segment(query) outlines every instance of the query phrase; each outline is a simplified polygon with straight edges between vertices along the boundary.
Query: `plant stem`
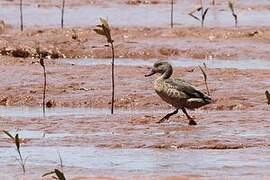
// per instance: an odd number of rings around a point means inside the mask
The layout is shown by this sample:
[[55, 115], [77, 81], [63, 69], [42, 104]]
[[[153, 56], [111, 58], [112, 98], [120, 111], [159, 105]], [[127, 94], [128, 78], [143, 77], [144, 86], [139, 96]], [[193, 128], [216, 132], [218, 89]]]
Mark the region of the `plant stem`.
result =
[[114, 57], [115, 59], [114, 47], [113, 42], [111, 42], [112, 56], [112, 73], [111, 71], [112, 75], [112, 95], [111, 99], [112, 97], [111, 102], [111, 114], [115, 113], [114, 112], [114, 100], [115, 92], [114, 94], [115, 88], [114, 73]]
[[64, 12], [65, 4], [65, 0], [63, 0], [62, 3], [62, 7], [61, 20], [61, 28], [63, 28], [64, 24]]
[[23, 13], [22, 4], [22, 0], [20, 0], [20, 19], [21, 23], [20, 28], [22, 32], [23, 30]]
[[172, 0], [171, 1], [171, 28], [173, 28], [173, 5], [174, 1]]
[[233, 14], [235, 22], [235, 27], [238, 27], [238, 19], [237, 14], [233, 13], [235, 14]]
[[201, 26], [203, 29], [204, 25], [204, 21], [203, 17], [204, 11], [203, 4], [203, 0], [200, 0], [201, 10]]
[[25, 167], [23, 159], [21, 153], [19, 149], [17, 149], [17, 153], [18, 152], [21, 163], [21, 166], [23, 170], [23, 173], [25, 173], [26, 169], [25, 171]]
[[43, 95], [43, 105], [42, 103], [43, 109], [43, 117], [45, 117], [45, 105], [46, 91], [47, 82], [46, 73], [45, 65], [41, 66], [43, 67], [44, 80]]
[[207, 80], [204, 78], [205, 83], [207, 91], [207, 93], [210, 97], [210, 92], [208, 86]]
[[61, 170], [63, 173], [63, 169], [64, 165], [63, 167], [63, 162], [60, 152], [58, 150], [58, 155], [60, 163]]
[[[210, 97], [210, 92], [208, 86], [207, 80], [207, 76], [205, 72], [201, 66], [199, 66], [199, 67], [203, 74], [205, 84], [208, 96], [209, 95]], [[203, 63], [205, 67], [206, 67], [205, 63]]]

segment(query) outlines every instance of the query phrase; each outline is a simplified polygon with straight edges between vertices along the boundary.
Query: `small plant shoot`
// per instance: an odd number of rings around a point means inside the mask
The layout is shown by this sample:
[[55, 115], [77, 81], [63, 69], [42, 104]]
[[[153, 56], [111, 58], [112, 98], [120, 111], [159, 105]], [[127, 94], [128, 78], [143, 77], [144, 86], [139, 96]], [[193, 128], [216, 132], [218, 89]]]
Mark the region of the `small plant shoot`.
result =
[[269, 91], [265, 91], [266, 98], [267, 100], [267, 104], [270, 105], [270, 95]]
[[46, 111], [45, 113], [46, 108], [45, 110], [46, 106], [46, 101], [45, 103], [46, 99], [46, 96], [47, 82], [46, 67], [45, 69], [44, 59], [41, 57], [39, 62], [43, 69], [44, 82], [43, 91], [42, 105], [43, 113], [43, 117], [45, 117], [46, 113], [45, 115]]
[[19, 135], [17, 132], [15, 136], [11, 135], [8, 131], [3, 131], [14, 143], [16, 147], [16, 150], [19, 156], [19, 160], [21, 167], [23, 171], [24, 174], [26, 171], [25, 165], [26, 163], [27, 158], [23, 159], [20, 148], [21, 147], [20, 142]]
[[174, 22], [173, 18], [174, 18], [173, 12], [174, 8], [173, 6], [174, 4], [174, 0], [171, 0], [171, 28], [173, 28]]
[[[202, 1], [199, 2], [201, 2], [200, 6], [195, 7], [194, 10], [192, 10], [189, 14], [190, 16], [197, 20], [201, 22], [201, 27], [204, 27], [204, 24], [207, 13], [209, 9], [210, 8], [206, 8], [205, 11], [203, 5]], [[194, 14], [197, 12], [201, 12], [201, 17], [199, 17], [196, 15]]]
[[[199, 67], [200, 69], [203, 74], [205, 86], [206, 86], [207, 93], [210, 97], [210, 92], [208, 86], [207, 79], [207, 75], [203, 68], [200, 66]], [[206, 69], [206, 65], [204, 62], [204, 66]]]
[[24, 1], [20, 0], [20, 24], [21, 22], [20, 26], [20, 30], [23, 31], [24, 30], [23, 19], [23, 9], [22, 4], [23, 6], [23, 2]]
[[60, 164], [61, 170], [63, 173], [63, 166], [64, 168], [62, 157], [59, 151], [58, 152], [58, 156]]
[[46, 177], [47, 176], [52, 175], [53, 180], [54, 179], [61, 180], [66, 180], [64, 173], [57, 169], [54, 169], [54, 171], [49, 172], [42, 175], [42, 177]]
[[98, 27], [94, 29], [95, 32], [100, 35], [105, 37], [110, 45], [112, 53], [112, 68], [111, 72], [112, 86], [111, 106], [111, 114], [113, 114], [114, 110], [114, 104], [115, 88], [114, 71], [114, 61], [115, 57], [114, 46], [114, 41], [111, 36], [111, 30], [108, 21], [102, 18], [100, 18], [100, 21], [102, 23], [96, 26]]
[[238, 25], [238, 16], [235, 11], [235, 5], [233, 1], [228, 1], [228, 5], [234, 19], [235, 25], [236, 28]]
[[71, 36], [73, 40], [78, 40], [78, 38], [79, 38], [77, 33], [75, 29], [72, 29], [72, 36]]
[[62, 4], [61, 17], [61, 27], [63, 30], [64, 24], [64, 18], [65, 4], [65, 0], [62, 0]]

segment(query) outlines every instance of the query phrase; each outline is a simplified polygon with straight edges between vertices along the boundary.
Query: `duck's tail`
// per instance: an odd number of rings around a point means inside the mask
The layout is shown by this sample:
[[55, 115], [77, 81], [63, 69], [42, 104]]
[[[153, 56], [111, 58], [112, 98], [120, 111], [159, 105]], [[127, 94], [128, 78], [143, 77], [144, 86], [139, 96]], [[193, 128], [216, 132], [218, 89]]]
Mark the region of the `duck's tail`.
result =
[[216, 99], [212, 99], [211, 97], [204, 95], [204, 97], [202, 98], [204, 102], [208, 104], [213, 103], [217, 101]]

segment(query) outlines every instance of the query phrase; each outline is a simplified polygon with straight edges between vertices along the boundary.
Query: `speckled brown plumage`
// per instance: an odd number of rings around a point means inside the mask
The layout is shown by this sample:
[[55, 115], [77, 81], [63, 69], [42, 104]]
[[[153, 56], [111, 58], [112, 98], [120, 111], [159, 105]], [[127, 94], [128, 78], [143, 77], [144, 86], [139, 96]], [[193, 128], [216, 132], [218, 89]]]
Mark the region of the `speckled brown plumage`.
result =
[[189, 124], [192, 125], [196, 125], [196, 123], [187, 113], [185, 108], [190, 109], [194, 109], [199, 108], [205, 105], [212, 103], [213, 101], [212, 99], [196, 89], [195, 87], [181, 79], [175, 79], [171, 78], [171, 76], [173, 72], [172, 66], [167, 62], [156, 62], [153, 67], [150, 74], [146, 75], [146, 77], [158, 73], [162, 75], [156, 79], [154, 84], [154, 88], [157, 94], [166, 102], [176, 108], [177, 109], [173, 112], [168, 114], [159, 121], [159, 123], [169, 119], [170, 116], [177, 113], [179, 109], [181, 109], [187, 117], [189, 120]]

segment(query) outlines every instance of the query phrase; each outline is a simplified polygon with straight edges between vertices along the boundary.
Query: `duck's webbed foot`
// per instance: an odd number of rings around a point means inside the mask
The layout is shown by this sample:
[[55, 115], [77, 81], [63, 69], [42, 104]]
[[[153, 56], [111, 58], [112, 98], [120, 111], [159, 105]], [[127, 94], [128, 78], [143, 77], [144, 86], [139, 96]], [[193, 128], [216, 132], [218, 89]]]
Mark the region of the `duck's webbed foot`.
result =
[[196, 121], [195, 121], [192, 119], [189, 120], [189, 125], [197, 125]]
[[164, 121], [169, 119], [172, 115], [177, 114], [179, 109], [177, 109], [171, 113], [169, 113], [157, 122], [158, 123], [163, 123]]
[[194, 121], [192, 117], [189, 116], [185, 108], [182, 108], [183, 113], [185, 114], [189, 121], [189, 125], [197, 125], [196, 121]]

